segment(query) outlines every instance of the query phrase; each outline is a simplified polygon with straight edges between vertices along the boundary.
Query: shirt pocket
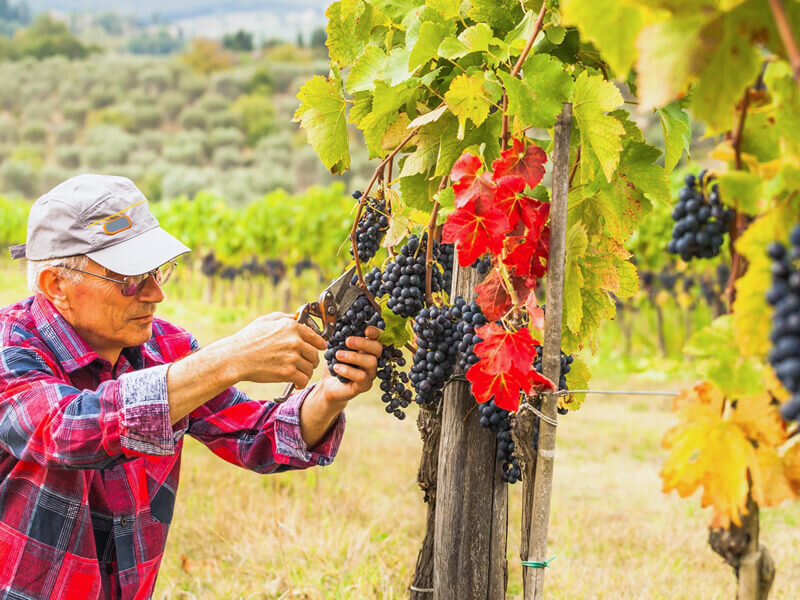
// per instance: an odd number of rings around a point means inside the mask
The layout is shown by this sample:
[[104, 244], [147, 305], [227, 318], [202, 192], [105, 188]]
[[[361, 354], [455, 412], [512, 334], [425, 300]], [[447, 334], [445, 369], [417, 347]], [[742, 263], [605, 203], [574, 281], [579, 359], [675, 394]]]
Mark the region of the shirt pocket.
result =
[[166, 484], [162, 484], [151, 494], [150, 503], [151, 514], [154, 520], [164, 524], [170, 524], [173, 516], [175, 500], [175, 491], [169, 488]]

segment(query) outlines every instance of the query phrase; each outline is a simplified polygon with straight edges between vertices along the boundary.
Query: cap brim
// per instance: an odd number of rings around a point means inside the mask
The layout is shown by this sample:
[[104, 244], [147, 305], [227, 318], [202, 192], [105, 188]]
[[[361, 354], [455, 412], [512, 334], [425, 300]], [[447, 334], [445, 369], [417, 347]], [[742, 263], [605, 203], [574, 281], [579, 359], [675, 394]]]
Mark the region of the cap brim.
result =
[[86, 254], [89, 258], [106, 268], [121, 275], [137, 275], [146, 273], [179, 256], [192, 250], [160, 227], [155, 227], [135, 237], [110, 247]]

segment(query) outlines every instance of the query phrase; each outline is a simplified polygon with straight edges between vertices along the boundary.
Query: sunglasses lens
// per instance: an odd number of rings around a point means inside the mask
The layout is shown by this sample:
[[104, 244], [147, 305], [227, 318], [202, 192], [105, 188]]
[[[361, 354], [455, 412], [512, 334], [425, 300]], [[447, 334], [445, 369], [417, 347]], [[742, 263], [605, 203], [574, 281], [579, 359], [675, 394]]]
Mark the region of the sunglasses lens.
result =
[[123, 277], [125, 282], [122, 286], [122, 292], [123, 296], [134, 296], [140, 291], [145, 284], [147, 280], [151, 275], [155, 278], [156, 282], [160, 285], [166, 282], [170, 277], [174, 271], [176, 263], [171, 261], [152, 271], [141, 275]]

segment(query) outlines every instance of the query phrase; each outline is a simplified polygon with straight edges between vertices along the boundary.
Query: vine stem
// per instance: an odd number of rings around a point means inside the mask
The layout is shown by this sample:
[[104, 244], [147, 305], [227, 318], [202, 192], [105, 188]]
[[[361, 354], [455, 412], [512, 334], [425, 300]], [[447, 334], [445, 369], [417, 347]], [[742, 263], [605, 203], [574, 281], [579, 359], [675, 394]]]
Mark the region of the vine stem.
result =
[[364, 207], [367, 201], [369, 193], [378, 178], [383, 176], [386, 165], [390, 164], [395, 155], [418, 133], [422, 126], [420, 125], [412, 130], [398, 145], [376, 168], [371, 178], [360, 199], [355, 218], [349, 235], [357, 273], [358, 283], [362, 287], [367, 298], [376, 310], [380, 311], [380, 307], [373, 296], [367, 288], [363, 275], [358, 255], [356, 241], [356, 230]]
[[[729, 231], [731, 255], [731, 271], [726, 291], [729, 309], [731, 311], [735, 298], [735, 282], [743, 273], [745, 265], [741, 256], [735, 249], [735, 243], [739, 235], [747, 227], [746, 215], [737, 211], [733, 222]], [[742, 170], [741, 145], [746, 117], [749, 105], [749, 98], [750, 86], [746, 87], [742, 102], [742, 107], [736, 129], [733, 135], [732, 144], [734, 152], [736, 170]]]
[[769, 0], [770, 7], [781, 39], [790, 61], [795, 81], [800, 85], [800, 52], [787, 18], [784, 6], [781, 0]]
[[[425, 279], [426, 301], [426, 306], [431, 306], [434, 304], [431, 290], [432, 284], [433, 254], [433, 247], [435, 234], [436, 222], [440, 206], [438, 199], [435, 200], [428, 227], [428, 234], [426, 252], [426, 270]], [[444, 176], [439, 184], [438, 192], [442, 191], [446, 185], [448, 176]]]
[[[541, 30], [544, 16], [546, 11], [546, 2], [543, 2], [538, 17], [531, 35], [528, 40], [525, 47], [520, 55], [511, 72], [511, 77], [516, 77], [528, 55], [536, 38]], [[502, 151], [507, 148], [509, 134], [508, 127], [508, 115], [507, 111], [508, 105], [508, 96], [504, 89], [502, 108], [503, 113], [502, 128]]]

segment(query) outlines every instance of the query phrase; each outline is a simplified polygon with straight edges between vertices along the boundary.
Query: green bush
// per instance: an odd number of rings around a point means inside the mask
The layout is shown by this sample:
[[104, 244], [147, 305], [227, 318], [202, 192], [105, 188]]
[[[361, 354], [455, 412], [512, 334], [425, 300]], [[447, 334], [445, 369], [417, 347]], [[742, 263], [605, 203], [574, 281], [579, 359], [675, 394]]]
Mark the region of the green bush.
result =
[[12, 143], [16, 141], [17, 137], [17, 122], [11, 115], [2, 115], [0, 118], [0, 143]]
[[205, 79], [193, 74], [192, 71], [184, 70], [181, 75], [179, 80], [178, 89], [191, 101], [201, 96], [206, 90], [207, 84]]
[[217, 112], [210, 115], [208, 120], [209, 124], [212, 128], [237, 128], [239, 124], [239, 120], [237, 116], [228, 110], [225, 111]]
[[13, 152], [14, 146], [10, 144], [4, 143], [0, 143], [0, 163], [6, 160], [11, 154]]
[[207, 122], [206, 113], [198, 108], [192, 107], [190, 106], [182, 111], [179, 121], [181, 126], [186, 129], [205, 129], [207, 126]]
[[56, 149], [55, 153], [57, 161], [61, 166], [72, 169], [75, 169], [79, 167], [81, 162], [81, 148], [74, 146], [61, 146]]
[[242, 164], [242, 159], [241, 152], [236, 148], [228, 146], [224, 146], [215, 149], [213, 155], [213, 162], [215, 166], [222, 170], [227, 170], [238, 166]]
[[39, 120], [35, 120], [24, 123], [21, 130], [21, 139], [26, 142], [34, 144], [42, 144], [47, 140], [48, 130], [48, 125], [46, 122]]
[[139, 85], [143, 87], [148, 93], [155, 94], [159, 94], [164, 92], [173, 86], [173, 77], [171, 72], [166, 66], [160, 65], [144, 68], [139, 74], [138, 79]]
[[222, 146], [232, 146], [238, 149], [241, 147], [244, 141], [244, 135], [237, 128], [218, 128], [211, 131], [208, 138], [208, 144], [210, 148], [218, 148]]
[[165, 135], [160, 131], [149, 130], [141, 133], [138, 137], [139, 143], [139, 147], [145, 150], [149, 150], [156, 153], [160, 153], [163, 148]]
[[133, 133], [148, 129], [156, 129], [162, 124], [163, 118], [162, 112], [157, 108], [151, 105], [147, 105], [134, 108], [131, 113], [131, 125], [130, 129]]
[[90, 93], [89, 98], [92, 108], [97, 109], [101, 109], [110, 106], [116, 102], [118, 95], [117, 90], [112, 89], [103, 83], [99, 83]]
[[56, 126], [56, 143], [60, 145], [74, 143], [77, 136], [77, 128], [73, 122], [65, 121]]
[[163, 154], [164, 158], [171, 163], [189, 166], [202, 166], [206, 160], [205, 150], [203, 144], [198, 142], [187, 142], [179, 144], [171, 144], [165, 147]]
[[71, 170], [54, 165], [46, 165], [40, 171], [38, 187], [36, 194], [38, 196], [47, 192], [66, 180], [67, 179], [74, 174]]
[[182, 92], [175, 90], [170, 90], [160, 96], [158, 102], [161, 109], [166, 118], [171, 121], [175, 120], [183, 108], [190, 104], [187, 98]]
[[143, 149], [141, 150], [136, 150], [130, 153], [128, 159], [129, 163], [140, 167], [151, 168], [159, 162], [159, 154], [151, 150]]
[[130, 106], [124, 106], [116, 105], [107, 107], [102, 109], [90, 111], [87, 117], [87, 125], [90, 127], [100, 125], [106, 125], [113, 126], [127, 130], [132, 130], [132, 111]]
[[207, 93], [196, 102], [196, 108], [206, 113], [213, 113], [223, 111], [227, 109], [231, 106], [231, 101], [223, 96], [213, 93]]
[[167, 171], [164, 176], [162, 182], [162, 198], [167, 199], [176, 198], [182, 195], [193, 197], [202, 189], [207, 186], [208, 178], [204, 170], [192, 168], [172, 168]]
[[234, 100], [246, 90], [247, 83], [244, 77], [239, 73], [227, 71], [213, 75], [211, 84], [215, 92], [230, 100]]
[[87, 130], [86, 148], [83, 162], [94, 168], [102, 167], [106, 165], [123, 164], [127, 161], [128, 156], [135, 146], [135, 139], [129, 134], [117, 126], [109, 125], [97, 125]]
[[274, 128], [275, 116], [273, 105], [269, 99], [259, 95], [246, 94], [239, 97], [234, 104], [232, 108], [233, 112], [238, 115], [241, 127], [245, 133], [249, 144], [255, 144], [260, 138], [265, 136], [272, 132]]
[[64, 104], [61, 109], [62, 114], [64, 118], [77, 124], [80, 125], [84, 124], [89, 110], [89, 104], [83, 101], [77, 101]]
[[0, 178], [3, 182], [3, 189], [6, 190], [16, 192], [26, 197], [31, 198], [36, 194], [39, 186], [39, 171], [29, 163], [24, 161], [6, 160], [0, 167]]
[[44, 150], [42, 147], [38, 146], [17, 145], [12, 150], [10, 157], [11, 160], [19, 162], [25, 162], [29, 164], [37, 170], [41, 168], [44, 162]]
[[26, 105], [22, 112], [22, 121], [28, 121], [39, 120], [48, 122], [52, 120], [55, 111], [52, 102], [34, 102]]

